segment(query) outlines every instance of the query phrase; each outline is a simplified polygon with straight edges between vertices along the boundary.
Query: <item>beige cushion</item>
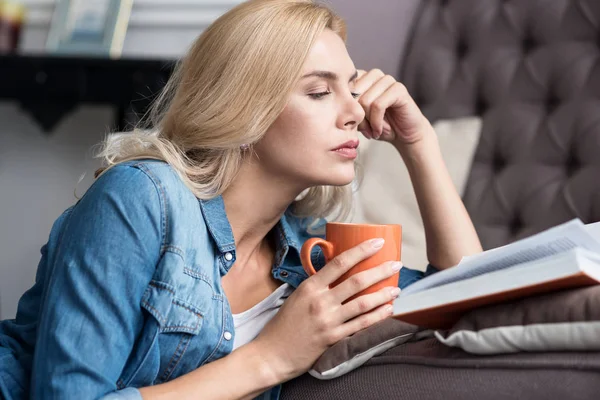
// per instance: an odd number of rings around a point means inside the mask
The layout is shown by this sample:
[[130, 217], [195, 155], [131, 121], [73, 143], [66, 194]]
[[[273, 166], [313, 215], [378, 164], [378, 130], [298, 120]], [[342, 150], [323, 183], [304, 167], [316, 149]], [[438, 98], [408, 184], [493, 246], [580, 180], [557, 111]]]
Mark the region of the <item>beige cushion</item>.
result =
[[[350, 221], [356, 223], [401, 224], [403, 228], [402, 261], [409, 268], [424, 270], [427, 264], [424, 230], [413, 188], [407, 170], [395, 148], [388, 143], [369, 140], [360, 135], [359, 160], [363, 166], [364, 178], [355, 195], [354, 202], [354, 211]], [[443, 120], [436, 122], [433, 126], [438, 136], [441, 152], [454, 184], [461, 196], [465, 188], [473, 156], [478, 143], [481, 129], [481, 119], [477, 117], [467, 117], [454, 120]]]

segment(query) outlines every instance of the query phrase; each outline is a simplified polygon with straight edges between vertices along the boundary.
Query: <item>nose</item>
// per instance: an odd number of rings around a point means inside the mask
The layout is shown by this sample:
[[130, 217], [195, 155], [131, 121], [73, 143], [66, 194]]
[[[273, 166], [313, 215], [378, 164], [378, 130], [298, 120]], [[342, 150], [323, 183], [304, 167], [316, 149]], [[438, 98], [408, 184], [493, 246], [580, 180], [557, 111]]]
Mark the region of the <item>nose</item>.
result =
[[341, 126], [340, 125], [340, 129], [353, 129], [361, 123], [365, 117], [365, 111], [356, 99], [349, 93], [348, 95], [343, 97], [339, 121]]

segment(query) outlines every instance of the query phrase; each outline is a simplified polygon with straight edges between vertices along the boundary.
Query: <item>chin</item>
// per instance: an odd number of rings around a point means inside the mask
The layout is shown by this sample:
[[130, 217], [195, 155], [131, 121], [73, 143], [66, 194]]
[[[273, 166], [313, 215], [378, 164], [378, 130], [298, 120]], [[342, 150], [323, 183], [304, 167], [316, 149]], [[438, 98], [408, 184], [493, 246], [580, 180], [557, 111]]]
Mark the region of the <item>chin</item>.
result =
[[328, 175], [324, 176], [321, 185], [340, 186], [344, 186], [352, 183], [355, 178], [355, 172], [353, 164], [351, 169], [346, 167], [335, 169], [330, 169]]
[[354, 161], [347, 161], [342, 163], [338, 162], [331, 162], [331, 161], [324, 163], [314, 159], [313, 162], [308, 162], [309, 169], [297, 169], [293, 172], [300, 172], [303, 176], [296, 176], [295, 181], [303, 182], [307, 187], [320, 186], [344, 186], [352, 183], [356, 177]]

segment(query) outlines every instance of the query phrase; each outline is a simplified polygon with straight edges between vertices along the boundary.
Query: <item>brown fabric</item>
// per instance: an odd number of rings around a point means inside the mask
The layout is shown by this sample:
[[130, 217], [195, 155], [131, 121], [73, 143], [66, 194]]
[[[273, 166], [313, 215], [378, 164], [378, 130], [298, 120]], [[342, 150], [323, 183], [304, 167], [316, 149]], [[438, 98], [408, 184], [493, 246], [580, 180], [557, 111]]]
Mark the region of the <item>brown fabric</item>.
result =
[[588, 224], [600, 220], [600, 106], [600, 65], [597, 61], [600, 47], [600, 0], [422, 0], [400, 78], [431, 121], [477, 115], [484, 119], [481, 136], [463, 198], [485, 249], [495, 248], [576, 217]]
[[547, 324], [565, 322], [594, 321], [600, 321], [600, 284], [587, 288], [577, 289], [526, 298], [520, 300], [476, 309], [466, 314], [449, 330], [448, 334], [463, 330], [474, 331], [503, 326], [508, 326], [538, 324]]
[[[443, 332], [443, 336], [447, 337], [458, 331], [477, 331], [488, 328], [535, 324], [549, 324], [563, 322], [594, 321], [600, 321], [600, 285], [582, 288], [526, 298], [515, 301], [476, 309], [466, 314], [447, 332]], [[313, 366], [313, 370], [321, 374], [335, 367], [347, 362], [373, 348], [391, 340], [398, 339], [397, 345], [421, 339], [430, 335], [428, 330], [391, 318], [389, 318], [337, 343], [326, 351]]]
[[417, 332], [421, 330], [420, 328], [392, 318], [389, 318], [383, 321], [342, 340], [326, 350], [313, 366], [312, 369], [320, 373], [327, 371], [384, 342], [398, 338], [402, 344], [411, 340]]
[[596, 399], [600, 389], [600, 352], [526, 353], [484, 357], [472, 355], [459, 349], [447, 347], [432, 339], [403, 344], [373, 358], [360, 368], [333, 380], [323, 381], [306, 374], [284, 384], [281, 400], [342, 400], [355, 399], [368, 400], [373, 399], [462, 400], [475, 400], [525, 399], [532, 400], [563, 399]]

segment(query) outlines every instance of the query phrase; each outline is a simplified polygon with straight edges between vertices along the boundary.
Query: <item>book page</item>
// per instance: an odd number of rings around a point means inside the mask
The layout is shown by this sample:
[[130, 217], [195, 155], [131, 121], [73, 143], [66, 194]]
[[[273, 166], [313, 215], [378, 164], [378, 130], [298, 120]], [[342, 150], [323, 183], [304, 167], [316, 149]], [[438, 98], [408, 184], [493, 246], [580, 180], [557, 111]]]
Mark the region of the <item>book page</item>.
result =
[[456, 266], [439, 272], [410, 285], [402, 290], [401, 296], [461, 280], [470, 278], [494, 271], [541, 259], [576, 247], [580, 247], [600, 254], [600, 235], [597, 241], [588, 231], [600, 231], [600, 227], [588, 228], [577, 218], [570, 221], [516, 242], [472, 256], [466, 257]]
[[584, 227], [587, 232], [598, 241], [600, 241], [600, 222], [596, 222], [594, 223], [586, 224]]
[[[600, 242], [600, 221], [595, 223], [591, 223], [583, 225], [585, 231], [587, 231], [596, 241]], [[463, 257], [459, 264], [461, 264], [464, 262], [484, 255], [504, 248], [510, 245], [509, 244], [488, 250], [485, 252]], [[579, 219], [574, 219], [577, 220]]]

